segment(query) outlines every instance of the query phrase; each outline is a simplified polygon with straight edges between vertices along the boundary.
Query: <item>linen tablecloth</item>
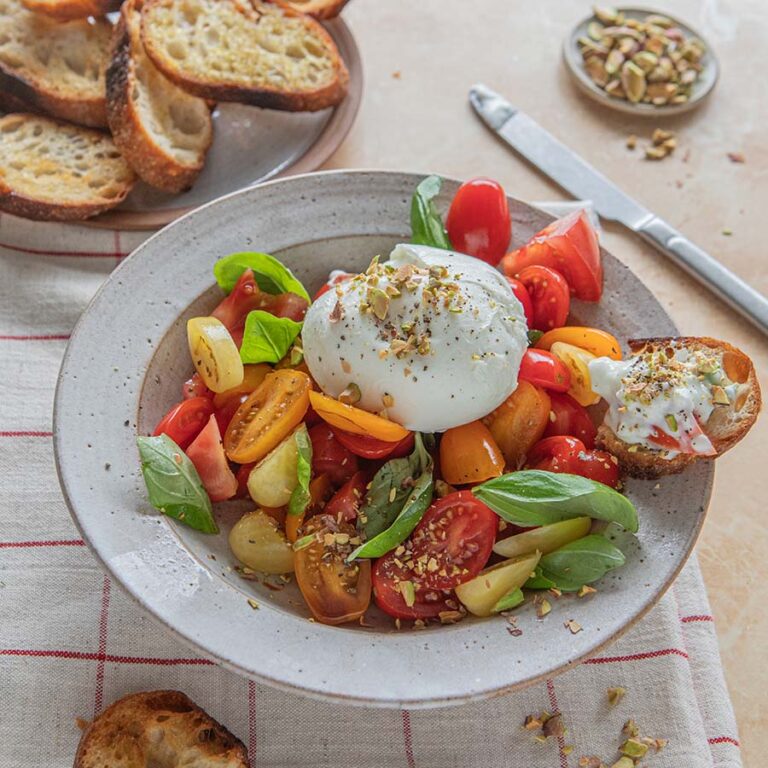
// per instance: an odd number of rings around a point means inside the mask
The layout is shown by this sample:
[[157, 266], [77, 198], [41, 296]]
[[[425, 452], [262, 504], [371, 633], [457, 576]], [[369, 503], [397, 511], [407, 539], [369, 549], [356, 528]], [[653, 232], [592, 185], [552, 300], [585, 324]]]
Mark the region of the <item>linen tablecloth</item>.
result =
[[[665, 749], [640, 763], [655, 768], [721, 768], [741, 766], [737, 729], [721, 668], [713, 622], [697, 562], [692, 558], [662, 602], [618, 641], [576, 669], [518, 693], [478, 703], [440, 710], [369, 710], [332, 705], [273, 690], [229, 672], [190, 651], [144, 614], [96, 564], [71, 520], [59, 490], [52, 453], [51, 418], [56, 377], [69, 334], [94, 292], [114, 268], [147, 234], [28, 222], [0, 215], [0, 768], [55, 768], [71, 765], [79, 736], [76, 718], [90, 719], [112, 701], [130, 692], [162, 688], [181, 689], [235, 733], [248, 746], [252, 767], [323, 766], [358, 768], [468, 768], [473, 767], [578, 768], [580, 756], [597, 755], [609, 766], [617, 759], [623, 722], [634, 718], [642, 735], [669, 740]], [[540, 743], [521, 726], [526, 715], [544, 710], [562, 713], [567, 735]], [[621, 686], [628, 691], [618, 706], [608, 706], [606, 689]]]

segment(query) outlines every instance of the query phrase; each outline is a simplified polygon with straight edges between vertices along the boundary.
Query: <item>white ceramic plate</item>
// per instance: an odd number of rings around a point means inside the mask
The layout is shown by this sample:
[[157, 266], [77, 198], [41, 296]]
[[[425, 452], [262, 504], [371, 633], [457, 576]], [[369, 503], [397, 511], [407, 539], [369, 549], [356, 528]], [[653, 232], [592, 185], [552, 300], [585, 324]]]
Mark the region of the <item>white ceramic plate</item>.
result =
[[[334, 267], [356, 272], [409, 236], [409, 198], [421, 175], [361, 171], [312, 174], [269, 183], [228, 196], [201, 208], [152, 237], [112, 273], [76, 327], [63, 362], [56, 397], [54, 420], [56, 458], [62, 488], [78, 527], [98, 558], [136, 601], [195, 649], [232, 669], [283, 688], [335, 700], [378, 706], [435, 706], [481, 698], [520, 687], [563, 670], [595, 652], [627, 628], [660, 598], [688, 557], [701, 526], [712, 484], [713, 466], [702, 461], [681, 476], [665, 478], [659, 483], [629, 480], [626, 491], [637, 506], [642, 526], [637, 538], [624, 534], [618, 543], [627, 554], [627, 565], [600, 581], [598, 594], [588, 599], [560, 598], [545, 622], [536, 619], [530, 604], [519, 610], [520, 637], [511, 636], [502, 617], [416, 631], [395, 631], [390, 621], [371, 610], [372, 628], [325, 626], [307, 621], [308, 612], [294, 585], [279, 592], [236, 576], [225, 535], [242, 510], [221, 505], [217, 515], [225, 533], [215, 537], [199, 534], [154, 512], [147, 503], [135, 443], [136, 434], [147, 434], [179, 396], [180, 385], [192, 373], [185, 338], [185, 319], [208, 312], [222, 297], [211, 276], [214, 260], [231, 252], [254, 249], [272, 252], [287, 264], [313, 293]], [[626, 267], [605, 251], [606, 291], [599, 305], [575, 303], [573, 319], [608, 329], [620, 337], [674, 334], [675, 327], [652, 295]], [[551, 219], [546, 213], [511, 199], [514, 244], [520, 244]], [[447, 181], [439, 203], [445, 209], [458, 184]], [[584, 630], [572, 636], [562, 624], [574, 618]], [[257, 599], [260, 610], [250, 608], [247, 598]]]
[[231, 192], [277, 177], [313, 171], [325, 162], [344, 140], [355, 118], [362, 98], [363, 74], [359, 51], [352, 35], [342, 18], [323, 23], [336, 43], [350, 73], [349, 93], [339, 106], [318, 112], [295, 113], [263, 109], [241, 104], [220, 102], [214, 111], [214, 139], [203, 170], [192, 188], [185, 193], [174, 195], [162, 192], [140, 182], [119, 207], [87, 222], [90, 226], [126, 229], [157, 229], [195, 208]]

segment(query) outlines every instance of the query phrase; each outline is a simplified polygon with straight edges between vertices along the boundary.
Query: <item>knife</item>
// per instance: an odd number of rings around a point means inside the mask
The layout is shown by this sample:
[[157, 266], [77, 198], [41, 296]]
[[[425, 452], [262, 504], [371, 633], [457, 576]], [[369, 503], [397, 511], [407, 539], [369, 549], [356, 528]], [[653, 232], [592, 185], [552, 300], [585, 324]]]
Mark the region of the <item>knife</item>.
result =
[[501, 96], [482, 84], [471, 87], [469, 97], [472, 107], [494, 133], [574, 197], [591, 201], [599, 215], [608, 220], [617, 221], [642, 237], [670, 258], [762, 331], [768, 335], [768, 299], [737, 276], [667, 223], [637, 202], [544, 129], [525, 113], [515, 108]]

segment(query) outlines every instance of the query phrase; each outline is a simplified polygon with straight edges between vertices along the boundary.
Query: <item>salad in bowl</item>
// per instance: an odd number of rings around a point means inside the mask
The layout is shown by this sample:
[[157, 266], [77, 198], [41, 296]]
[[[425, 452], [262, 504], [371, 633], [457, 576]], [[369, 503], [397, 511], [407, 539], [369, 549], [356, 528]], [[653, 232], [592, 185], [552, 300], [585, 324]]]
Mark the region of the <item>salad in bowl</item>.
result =
[[441, 179], [429, 176], [416, 187], [411, 206], [412, 239], [383, 254], [372, 254], [369, 266], [359, 275], [335, 270], [313, 298], [287, 266], [268, 254], [250, 251], [224, 255], [212, 264], [214, 277], [226, 296], [209, 314], [187, 320], [191, 375], [174, 406], [138, 445], [149, 500], [158, 510], [204, 533], [218, 534], [217, 511], [233, 499], [250, 500], [251, 508], [230, 529], [229, 544], [240, 574], [294, 575], [311, 619], [326, 624], [363, 623], [371, 602], [397, 622], [453, 624], [470, 615], [485, 617], [512, 610], [543, 591], [587, 595], [599, 590], [600, 578], [626, 561], [612, 534], [618, 527], [633, 534], [642, 524], [631, 501], [621, 492], [624, 475], [654, 479], [723, 453], [745, 435], [760, 411], [760, 391], [750, 359], [729, 344], [708, 338], [629, 339], [625, 348], [607, 329], [569, 324], [571, 299], [599, 303], [604, 287], [598, 236], [583, 210], [552, 223], [510, 254], [511, 223], [504, 190], [495, 182], [477, 178], [459, 187], [444, 221], [435, 204]]

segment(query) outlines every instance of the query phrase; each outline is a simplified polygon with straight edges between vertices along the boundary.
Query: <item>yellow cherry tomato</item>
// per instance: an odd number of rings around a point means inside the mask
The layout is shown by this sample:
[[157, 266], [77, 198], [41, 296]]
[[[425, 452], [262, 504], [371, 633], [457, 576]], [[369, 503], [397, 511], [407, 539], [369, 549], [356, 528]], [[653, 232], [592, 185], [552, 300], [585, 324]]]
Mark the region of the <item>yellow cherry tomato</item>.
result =
[[595, 356], [606, 356], [615, 360], [622, 360], [622, 355], [620, 345], [617, 339], [612, 335], [602, 330], [588, 327], [566, 326], [548, 331], [541, 336], [534, 346], [540, 349], [551, 350], [553, 344], [561, 342], [584, 349]]
[[208, 388], [217, 394], [242, 384], [244, 376], [244, 370], [239, 351], [228, 330], [216, 317], [196, 317], [189, 320], [187, 324], [187, 333], [190, 352], [194, 366]]
[[241, 383], [223, 392], [215, 394], [213, 400], [214, 408], [219, 409], [228, 403], [232, 397], [251, 394], [263, 381], [267, 374], [272, 371], [272, 367], [265, 363], [244, 365], [244, 375]]
[[309, 397], [312, 407], [319, 416], [330, 425], [354, 434], [365, 435], [388, 442], [397, 442], [408, 436], [409, 431], [400, 425], [369, 412], [341, 402], [318, 392], [310, 391]]
[[600, 401], [601, 397], [592, 391], [591, 378], [588, 367], [589, 362], [597, 357], [594, 354], [576, 346], [563, 342], [554, 342], [549, 351], [567, 365], [571, 373], [571, 386], [567, 393], [583, 406], [594, 405]]

